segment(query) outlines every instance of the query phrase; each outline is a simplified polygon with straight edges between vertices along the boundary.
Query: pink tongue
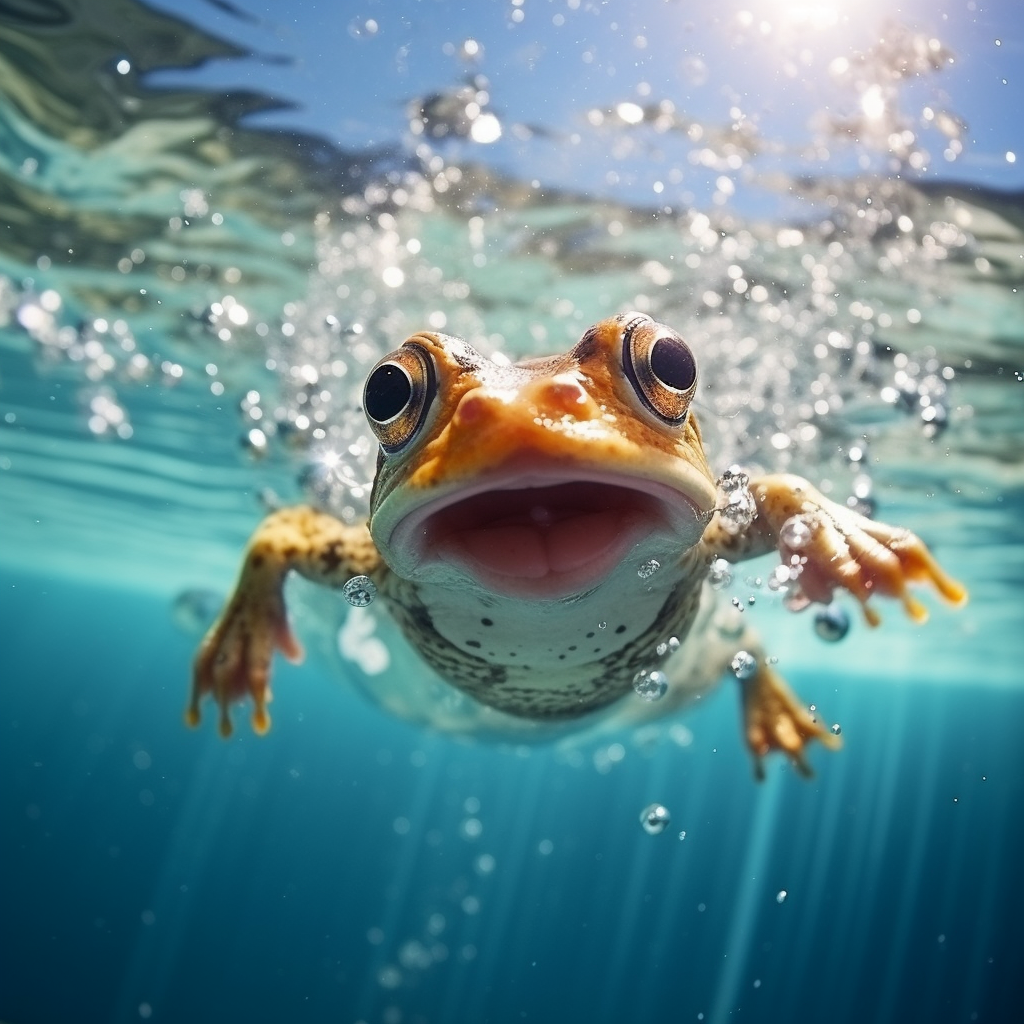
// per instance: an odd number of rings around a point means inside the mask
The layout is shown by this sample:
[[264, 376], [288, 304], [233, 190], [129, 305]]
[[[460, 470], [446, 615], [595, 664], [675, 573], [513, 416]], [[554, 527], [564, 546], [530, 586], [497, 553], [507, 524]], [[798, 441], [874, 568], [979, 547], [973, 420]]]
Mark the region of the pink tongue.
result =
[[461, 530], [456, 548], [486, 571], [508, 577], [539, 579], [551, 573], [564, 573], [580, 568], [605, 553], [614, 542], [620, 529], [620, 516], [610, 510], [571, 516], [551, 523], [501, 524]]

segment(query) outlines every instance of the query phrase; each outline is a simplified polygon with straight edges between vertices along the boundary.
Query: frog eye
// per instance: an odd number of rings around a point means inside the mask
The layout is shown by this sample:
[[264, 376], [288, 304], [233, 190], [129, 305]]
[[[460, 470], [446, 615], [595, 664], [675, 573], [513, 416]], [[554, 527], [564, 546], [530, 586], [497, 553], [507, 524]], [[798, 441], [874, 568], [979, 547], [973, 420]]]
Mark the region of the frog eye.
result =
[[679, 335], [666, 326], [644, 317], [627, 325], [623, 338], [623, 369], [643, 405], [662, 421], [672, 425], [679, 425], [684, 422], [696, 388], [697, 366], [692, 351]]
[[369, 373], [363, 392], [363, 407], [368, 420], [385, 453], [392, 454], [399, 452], [415, 438], [422, 428], [436, 393], [436, 377], [432, 359], [420, 345], [408, 344], [380, 360]]

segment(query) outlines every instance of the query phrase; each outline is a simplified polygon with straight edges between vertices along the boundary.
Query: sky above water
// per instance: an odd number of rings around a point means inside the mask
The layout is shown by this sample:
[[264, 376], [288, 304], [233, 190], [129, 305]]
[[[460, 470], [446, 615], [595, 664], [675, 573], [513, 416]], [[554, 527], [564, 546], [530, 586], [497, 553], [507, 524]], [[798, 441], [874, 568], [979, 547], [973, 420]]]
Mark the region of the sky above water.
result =
[[[252, 58], [214, 62], [188, 73], [161, 74], [153, 83], [190, 82], [212, 87], [257, 89], [291, 102], [292, 108], [259, 116], [265, 125], [310, 131], [352, 149], [417, 141], [409, 135], [408, 99], [452, 88], [470, 74], [487, 76], [487, 97], [503, 128], [501, 139], [471, 154], [522, 177], [618, 191], [631, 200], [653, 198], [660, 172], [614, 171], [614, 159], [637, 158], [637, 149], [671, 148], [672, 138], [651, 139], [618, 155], [606, 139], [595, 152], [588, 112], [669, 99], [679, 113], [707, 124], [724, 125], [746, 118], [775, 149], [778, 161], [800, 154], [823, 116], [847, 119], [863, 114], [865, 94], [837, 85], [834, 63], [876, 45], [890, 19], [937, 40], [953, 53], [953, 62], [899, 84], [897, 104], [931, 154], [926, 175], [1013, 189], [1024, 187], [1024, 137], [1018, 112], [1024, 107], [1024, 5], [1017, 0], [917, 0], [895, 5], [885, 0], [723, 0], [713, 3], [676, 0], [595, 3], [590, 0], [507, 0], [491, 3], [452, 3], [441, 0], [368, 0], [358, 3], [317, 0], [285, 5], [275, 0], [238, 0], [235, 8], [208, 0], [150, 0], [156, 6], [252, 50]], [[945, 142], [920, 112], [951, 112], [964, 122], [963, 152], [952, 160], [942, 154]], [[831, 170], [857, 169], [856, 154], [835, 139], [826, 161]]]

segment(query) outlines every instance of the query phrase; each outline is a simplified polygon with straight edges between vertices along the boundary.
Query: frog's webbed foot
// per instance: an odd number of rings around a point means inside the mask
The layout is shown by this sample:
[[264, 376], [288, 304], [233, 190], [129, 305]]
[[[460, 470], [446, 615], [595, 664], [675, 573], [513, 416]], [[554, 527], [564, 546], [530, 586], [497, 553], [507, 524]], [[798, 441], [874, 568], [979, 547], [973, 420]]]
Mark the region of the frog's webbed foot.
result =
[[741, 683], [745, 739], [754, 759], [755, 774], [758, 779], [764, 779], [763, 757], [773, 750], [779, 750], [789, 758], [799, 772], [806, 777], [813, 773], [804, 756], [804, 749], [810, 741], [817, 740], [830, 749], [837, 749], [841, 744], [840, 739], [824, 726], [820, 719], [799, 701], [782, 678], [769, 666], [761, 664], [754, 675]]
[[356, 575], [381, 571], [381, 561], [366, 527], [347, 526], [329, 514], [304, 505], [280, 509], [264, 520], [250, 539], [238, 584], [223, 613], [205, 637], [195, 658], [190, 704], [185, 715], [189, 725], [196, 725], [200, 718], [200, 702], [205, 694], [212, 694], [220, 708], [220, 731], [225, 737], [231, 733], [229, 705], [251, 696], [254, 706], [252, 722], [255, 732], [262, 734], [269, 730], [270, 668], [275, 649], [293, 661], [301, 661], [303, 650], [289, 628], [282, 588], [288, 572], [294, 570], [314, 582], [337, 588]]
[[847, 507], [828, 500], [802, 478], [791, 476], [770, 476], [756, 482], [752, 488], [760, 514], [767, 520], [785, 562], [798, 569], [797, 583], [808, 599], [828, 603], [837, 587], [849, 591], [861, 602], [867, 622], [875, 626], [881, 619], [867, 601], [875, 595], [898, 598], [911, 618], [920, 623], [927, 619], [927, 608], [908, 591], [909, 582], [931, 583], [948, 602], [959, 606], [967, 600], [966, 588], [946, 574], [921, 539], [908, 530], [869, 520]]
[[186, 722], [192, 727], [200, 722], [200, 701], [206, 693], [212, 694], [220, 708], [219, 731], [225, 738], [232, 733], [229, 706], [250, 696], [253, 702], [252, 727], [257, 734], [265, 734], [271, 724], [266, 705], [272, 700], [269, 684], [271, 660], [275, 649], [280, 649], [289, 660], [297, 662], [303, 658], [303, 649], [289, 628], [282, 591], [284, 573], [277, 568], [255, 563], [249, 557], [235, 592], [218, 620], [205, 636], [195, 658], [190, 702], [186, 714]]

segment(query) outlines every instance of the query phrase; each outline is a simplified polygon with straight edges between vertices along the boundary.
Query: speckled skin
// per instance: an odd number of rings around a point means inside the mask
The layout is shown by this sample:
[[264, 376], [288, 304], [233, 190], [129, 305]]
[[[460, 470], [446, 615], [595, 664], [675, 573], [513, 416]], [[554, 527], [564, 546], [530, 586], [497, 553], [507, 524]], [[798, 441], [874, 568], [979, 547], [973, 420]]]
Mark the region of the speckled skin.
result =
[[[290, 570], [334, 589], [360, 573], [374, 579], [383, 605], [421, 656], [441, 677], [482, 703], [512, 715], [541, 720], [571, 719], [606, 706], [628, 694], [637, 671], [663, 666], [655, 648], [669, 638], [707, 646], [698, 671], [713, 681], [741, 646], [760, 656], [760, 645], [749, 631], [739, 630], [730, 643], [689, 633], [699, 611], [709, 562], [718, 556], [736, 562], [778, 548], [786, 559], [802, 559], [801, 588], [811, 600], [827, 601], [836, 587], [848, 590], [861, 601], [871, 624], [878, 620], [866, 601], [874, 594], [899, 598], [913, 619], [924, 619], [924, 608], [907, 591], [907, 581], [928, 580], [952, 603], [965, 601], [965, 590], [943, 573], [922, 542], [910, 532], [870, 521], [828, 500], [799, 476], [767, 476], [750, 481], [757, 516], [740, 529], [715, 509], [715, 487], [692, 411], [682, 423], [667, 424], [635, 395], [636, 383], [623, 374], [623, 337], [643, 317], [627, 313], [593, 326], [569, 354], [502, 367], [483, 359], [464, 342], [425, 332], [407, 341], [428, 353], [437, 376], [437, 396], [399, 456], [381, 453], [368, 526], [350, 526], [307, 506], [283, 509], [267, 517], [252, 536], [235, 593], [197, 652], [188, 722], [199, 723], [201, 697], [210, 692], [220, 706], [220, 731], [230, 734], [229, 704], [252, 697], [254, 730], [268, 730], [269, 672], [274, 648], [297, 661], [302, 650], [289, 628], [281, 588]], [[448, 569], [415, 564], [403, 543], [402, 524], [432, 503], [454, 502], [524, 454], [567, 482], [600, 479], [608, 472], [634, 488], [658, 487], [692, 507], [696, 531], [684, 524], [679, 541], [659, 539], [662, 564], [651, 585], [638, 583], [635, 558], [643, 539], [586, 592], [541, 599], [503, 593], [446, 575]], [[800, 703], [761, 656], [756, 674], [741, 685], [746, 738], [759, 770], [762, 755], [779, 748], [805, 771], [804, 746], [812, 738], [834, 747], [838, 742]], [[811, 527], [811, 540], [796, 553], [780, 540], [782, 525], [797, 514]]]
[[[594, 644], [593, 660], [558, 674], [557, 680], [547, 675], [538, 686], [538, 669], [529, 663], [530, 644], [520, 641], [515, 660], [508, 655], [498, 662], [482, 649], [476, 656], [450, 644], [434, 628], [428, 608], [421, 602], [416, 586], [389, 573], [384, 584], [392, 615], [427, 663], [443, 678], [451, 682], [477, 700], [506, 713], [533, 719], [571, 719], [607, 706], [630, 691], [633, 678], [641, 669], [654, 667], [654, 648], [669, 636], [686, 637], [699, 607], [707, 565], [701, 552], [693, 550], [679, 567], [681, 577], [655, 618], [639, 635], [625, 643], [619, 639], [626, 631], [625, 623], [611, 621], [602, 632], [597, 626], [581, 636], [571, 635], [568, 640]], [[500, 629], [501, 620], [487, 617], [492, 629]]]

